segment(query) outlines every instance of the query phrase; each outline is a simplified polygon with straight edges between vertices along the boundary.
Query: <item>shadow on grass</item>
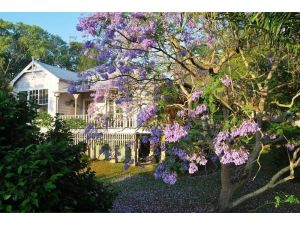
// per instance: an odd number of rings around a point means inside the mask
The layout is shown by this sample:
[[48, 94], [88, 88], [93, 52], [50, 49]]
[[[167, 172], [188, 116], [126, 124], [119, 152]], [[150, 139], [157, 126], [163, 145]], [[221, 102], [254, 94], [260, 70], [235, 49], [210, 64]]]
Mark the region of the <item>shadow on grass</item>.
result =
[[[149, 213], [151, 212], [156, 213], [160, 212], [165, 213], [179, 212], [183, 213], [190, 212], [216, 212], [215, 208], [221, 187], [220, 184], [220, 173], [216, 172], [207, 176], [203, 175], [190, 175], [180, 176], [175, 185], [168, 185], [160, 180], [155, 180], [153, 173], [155, 166], [149, 164], [146, 168], [135, 167], [131, 167], [127, 170], [123, 170], [123, 163], [115, 164], [107, 162], [98, 162], [92, 166], [95, 171], [99, 180], [111, 182], [115, 188], [120, 192], [115, 201], [111, 212], [133, 212], [140, 213], [145, 212]], [[274, 196], [280, 191], [291, 194], [297, 194], [300, 190], [299, 184], [292, 182], [280, 186], [246, 202], [232, 211], [235, 212], [300, 212], [300, 206], [290, 205], [283, 205], [279, 208], [274, 208]], [[246, 187], [239, 191], [237, 195], [242, 195], [256, 189], [264, 184], [269, 177], [266, 173], [262, 171], [254, 182], [250, 182]]]

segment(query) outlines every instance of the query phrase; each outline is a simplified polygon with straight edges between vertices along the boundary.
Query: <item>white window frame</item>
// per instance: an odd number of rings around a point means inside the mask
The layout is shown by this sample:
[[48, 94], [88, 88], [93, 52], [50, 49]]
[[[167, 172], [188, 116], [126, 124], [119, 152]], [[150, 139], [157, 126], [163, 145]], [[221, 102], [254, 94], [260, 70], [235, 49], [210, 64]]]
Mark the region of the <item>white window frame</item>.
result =
[[[48, 105], [49, 101], [49, 89], [34, 89], [30, 90], [19, 91], [19, 93], [22, 92], [27, 92], [27, 99], [29, 102], [30, 98], [30, 92], [38, 92], [33, 95], [37, 97], [37, 101], [36, 104], [42, 106]], [[44, 96], [46, 96], [48, 97], [42, 100], [44, 101], [40, 101], [40, 95], [42, 91], [46, 90], [47, 91], [47, 95], [45, 91]], [[42, 102], [44, 103], [41, 103]]]

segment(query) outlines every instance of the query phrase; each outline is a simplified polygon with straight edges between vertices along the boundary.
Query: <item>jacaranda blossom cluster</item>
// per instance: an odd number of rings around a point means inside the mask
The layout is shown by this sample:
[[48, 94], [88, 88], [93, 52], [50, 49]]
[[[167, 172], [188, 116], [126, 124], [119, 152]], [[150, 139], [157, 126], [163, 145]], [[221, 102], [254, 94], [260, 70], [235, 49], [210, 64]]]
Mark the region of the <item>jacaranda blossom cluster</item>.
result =
[[189, 115], [191, 118], [196, 118], [197, 116], [202, 114], [206, 112], [207, 110], [207, 106], [204, 104], [202, 104], [198, 106], [194, 109], [192, 110], [190, 110]]
[[201, 153], [195, 154], [197, 153], [193, 153], [189, 156], [186, 151], [183, 149], [179, 147], [170, 147], [172, 148], [166, 150], [167, 156], [168, 154], [168, 159], [164, 162], [159, 165], [156, 170], [154, 175], [156, 179], [162, 179], [165, 183], [169, 184], [173, 184], [176, 182], [177, 178], [177, 172], [179, 171], [172, 171], [167, 168], [175, 168], [171, 165], [175, 163], [180, 166], [180, 171], [183, 172], [187, 172], [191, 174], [192, 174], [198, 171], [198, 165], [202, 166], [206, 165], [207, 161], [207, 160], [203, 154]]
[[191, 94], [191, 100], [194, 101], [198, 100], [200, 96], [201, 96], [203, 92], [203, 88], [201, 88], [197, 90]]
[[154, 104], [150, 104], [146, 106], [140, 110], [137, 116], [137, 120], [138, 126], [140, 126], [144, 124], [146, 122], [147, 122], [155, 116], [158, 111], [157, 106]]
[[84, 133], [87, 137], [87, 139], [96, 139], [101, 138], [99, 137], [103, 134], [99, 132], [98, 131], [94, 126], [95, 125], [89, 124], [88, 124], [84, 131]]
[[220, 78], [221, 83], [225, 86], [228, 87], [230, 86], [232, 81], [227, 74], [224, 78]]
[[215, 152], [218, 156], [219, 157], [222, 164], [226, 164], [233, 163], [236, 165], [241, 165], [247, 162], [249, 154], [248, 150], [243, 145], [235, 146], [234, 145], [238, 138], [243, 137], [250, 136], [254, 134], [259, 131], [260, 131], [258, 124], [253, 121], [249, 120], [247, 120], [242, 123], [237, 129], [231, 131], [231, 132], [227, 131], [223, 131], [218, 133], [218, 134], [214, 140], [214, 144]]
[[300, 145], [293, 143], [289, 143], [285, 145], [289, 152], [290, 151], [294, 151], [295, 149], [296, 148]]
[[165, 129], [165, 138], [166, 142], [177, 142], [183, 138], [187, 136], [188, 132], [188, 130], [187, 128], [180, 125], [176, 122], [172, 124], [168, 124]]
[[177, 179], [177, 174], [176, 172], [172, 172], [168, 170], [167, 169], [165, 164], [163, 163], [161, 163], [157, 168], [154, 174], [155, 178], [158, 179], [162, 179], [165, 183], [170, 184], [172, 185], [176, 183]]

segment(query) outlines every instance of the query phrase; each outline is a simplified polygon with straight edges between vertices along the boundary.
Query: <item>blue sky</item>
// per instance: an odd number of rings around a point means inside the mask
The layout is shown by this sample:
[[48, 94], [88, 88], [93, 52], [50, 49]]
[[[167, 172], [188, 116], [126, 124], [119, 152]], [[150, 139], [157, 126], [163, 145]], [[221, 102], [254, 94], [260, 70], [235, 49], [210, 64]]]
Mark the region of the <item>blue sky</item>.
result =
[[39, 26], [46, 30], [50, 33], [59, 35], [61, 38], [67, 42], [74, 39], [78, 41], [82, 41], [82, 34], [76, 30], [76, 26], [78, 22], [78, 18], [80, 17], [81, 13], [71, 12], [52, 12], [54, 13], [49, 12], [39, 13], [24, 12], [18, 13], [20, 12], [14, 12], [8, 13], [0, 12], [0, 18], [4, 19], [4, 20], [16, 23], [17, 22], [22, 22], [26, 24]]

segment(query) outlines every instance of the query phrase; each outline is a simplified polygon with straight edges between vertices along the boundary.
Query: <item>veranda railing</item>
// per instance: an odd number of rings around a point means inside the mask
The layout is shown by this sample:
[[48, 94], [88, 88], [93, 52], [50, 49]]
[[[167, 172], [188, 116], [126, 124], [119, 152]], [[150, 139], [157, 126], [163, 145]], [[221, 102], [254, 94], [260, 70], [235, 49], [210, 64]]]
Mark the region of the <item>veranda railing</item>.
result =
[[131, 117], [121, 114], [122, 115], [117, 115], [111, 118], [104, 122], [100, 120], [94, 118], [88, 115], [60, 115], [60, 118], [64, 120], [73, 119], [79, 119], [83, 121], [87, 124], [91, 124], [94, 125], [95, 128], [136, 128], [137, 126], [136, 119], [135, 117]]

